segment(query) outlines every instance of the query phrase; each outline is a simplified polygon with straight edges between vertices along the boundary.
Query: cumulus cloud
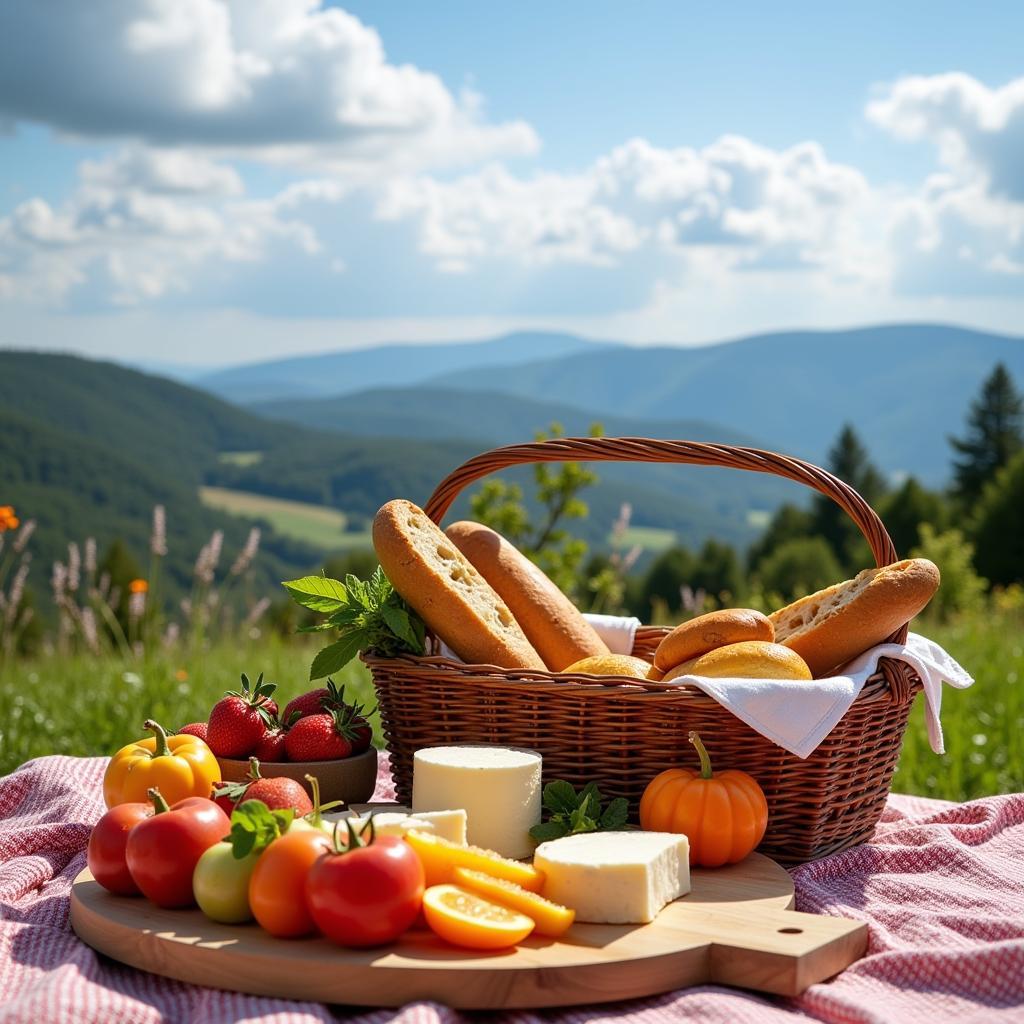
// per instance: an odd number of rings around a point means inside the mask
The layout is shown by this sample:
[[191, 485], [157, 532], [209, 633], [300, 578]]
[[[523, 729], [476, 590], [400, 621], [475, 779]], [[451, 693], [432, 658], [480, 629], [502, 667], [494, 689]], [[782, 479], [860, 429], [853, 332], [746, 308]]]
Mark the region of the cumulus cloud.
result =
[[425, 175], [388, 182], [376, 210], [382, 220], [412, 219], [418, 226], [419, 247], [444, 270], [465, 271], [481, 258], [498, 255], [524, 265], [568, 263], [616, 266], [641, 249], [660, 252], [669, 265], [681, 254], [718, 248], [732, 266], [829, 266], [842, 273], [872, 273], [858, 240], [858, 219], [871, 197], [866, 180], [855, 169], [830, 162], [817, 144], [807, 143], [782, 151], [769, 150], [741, 137], [727, 136], [703, 149], [663, 149], [637, 138], [615, 149], [578, 175], [541, 174], [519, 178], [498, 165], [448, 181]]
[[479, 97], [472, 94], [453, 95], [438, 76], [407, 64], [390, 64], [377, 33], [340, 8], [325, 8], [319, 0], [50, 0], [46, 3], [0, 4], [0, 117], [43, 123], [80, 136], [135, 139], [158, 146], [194, 146], [254, 154], [265, 160], [330, 167], [353, 175], [374, 170], [479, 161], [500, 154], [533, 152], [538, 142], [531, 127], [520, 121], [492, 125], [484, 118]]
[[307, 253], [316, 253], [320, 246], [312, 227], [288, 216], [286, 208], [272, 201], [239, 198], [242, 182], [235, 171], [192, 154], [123, 152], [104, 160], [83, 163], [79, 187], [56, 209], [38, 196], [21, 203], [0, 221], [0, 289], [10, 297], [47, 304], [61, 304], [75, 288], [96, 284], [92, 301], [99, 304], [133, 305], [189, 289], [191, 275], [213, 260], [236, 264], [263, 260], [273, 246], [280, 243]]
[[962, 173], [980, 172], [995, 195], [1020, 202], [1024, 200], [1024, 76], [997, 88], [990, 88], [969, 75], [957, 72], [930, 76], [910, 76], [899, 79], [866, 108], [866, 117], [901, 140], [927, 140], [937, 145], [942, 159], [948, 166]]

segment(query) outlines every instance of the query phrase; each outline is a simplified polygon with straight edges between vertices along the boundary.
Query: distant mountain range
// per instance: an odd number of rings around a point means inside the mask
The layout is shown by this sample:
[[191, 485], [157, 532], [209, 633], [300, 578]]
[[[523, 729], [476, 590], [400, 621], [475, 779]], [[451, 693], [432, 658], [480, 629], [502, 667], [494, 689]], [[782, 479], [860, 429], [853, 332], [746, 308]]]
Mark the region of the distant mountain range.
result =
[[601, 349], [606, 345], [566, 334], [542, 332], [520, 332], [492, 340], [441, 344], [397, 344], [246, 364], [191, 378], [189, 382], [235, 403], [289, 400], [334, 396], [376, 387], [408, 386], [419, 383], [439, 374], [469, 368], [480, 369], [509, 366]]
[[[892, 325], [842, 331], [802, 331], [771, 334], [701, 347], [598, 345], [576, 338], [577, 349], [528, 360], [518, 335], [497, 339], [481, 351], [477, 346], [457, 346], [470, 364], [478, 351], [486, 352], [487, 362], [448, 372], [439, 361], [431, 378], [363, 390], [346, 388], [320, 400], [259, 402], [258, 412], [325, 429], [390, 436], [499, 438], [508, 442], [530, 436], [533, 426], [557, 417], [573, 433], [592, 420], [604, 421], [610, 433], [626, 431], [651, 436], [691, 436], [729, 441], [735, 438], [821, 462], [845, 421], [854, 424], [878, 465], [893, 477], [910, 473], [935, 486], [948, 480], [950, 461], [949, 435], [962, 432], [969, 403], [996, 362], [1003, 361], [1024, 389], [1024, 340], [944, 325]], [[378, 349], [382, 362], [398, 358], [396, 351]], [[341, 372], [348, 355], [339, 353], [335, 367]], [[244, 395], [224, 393], [234, 401], [245, 401]], [[559, 335], [561, 345], [571, 347], [571, 340]], [[493, 365], [504, 351], [505, 366]]]

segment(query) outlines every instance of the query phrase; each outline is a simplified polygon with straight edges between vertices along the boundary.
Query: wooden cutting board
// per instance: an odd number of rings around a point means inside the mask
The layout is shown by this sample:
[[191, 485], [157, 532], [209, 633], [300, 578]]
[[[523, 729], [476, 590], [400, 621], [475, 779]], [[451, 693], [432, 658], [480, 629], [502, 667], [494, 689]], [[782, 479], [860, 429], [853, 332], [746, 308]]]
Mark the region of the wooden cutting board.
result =
[[867, 926], [856, 921], [793, 912], [793, 883], [785, 870], [766, 857], [754, 853], [742, 863], [717, 870], [694, 869], [691, 893], [665, 908], [652, 924], [638, 926], [576, 924], [559, 940], [531, 938], [508, 952], [475, 953], [446, 945], [427, 930], [412, 930], [392, 945], [374, 950], [347, 950], [321, 939], [279, 940], [254, 925], [230, 926], [211, 922], [197, 910], [163, 910], [142, 899], [109, 895], [85, 869], [73, 882], [70, 922], [76, 933], [93, 948], [133, 967], [197, 984], [255, 994], [339, 1004], [390, 1007], [425, 998], [461, 1009], [537, 1008], [613, 1001], [655, 994], [704, 983], [724, 984], [790, 996], [842, 970], [865, 953]]

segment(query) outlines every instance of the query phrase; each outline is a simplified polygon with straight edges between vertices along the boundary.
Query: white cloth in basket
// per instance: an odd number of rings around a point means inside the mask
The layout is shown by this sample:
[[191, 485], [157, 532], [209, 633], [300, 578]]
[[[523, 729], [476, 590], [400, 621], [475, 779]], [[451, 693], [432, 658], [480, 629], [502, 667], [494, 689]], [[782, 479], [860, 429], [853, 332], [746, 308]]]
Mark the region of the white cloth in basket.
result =
[[[686, 676], [671, 681], [677, 684], [691, 684], [699, 688], [756, 731], [802, 759], [808, 757], [840, 721], [876, 669], [880, 657], [902, 660], [913, 667], [923, 682], [929, 742], [934, 753], [945, 753], [940, 717], [943, 681], [961, 690], [973, 684], [973, 679], [941, 646], [918, 634], [909, 633], [906, 645], [882, 643], [849, 663], [840, 675], [810, 681]], [[631, 654], [639, 618], [584, 614], [613, 653]], [[459, 660], [444, 644], [441, 653]]]
[[962, 690], [975, 681], [942, 647], [919, 634], [909, 633], [906, 644], [881, 644], [866, 652], [847, 665], [840, 675], [808, 681], [729, 678], [680, 677], [672, 682], [697, 686], [756, 731], [801, 758], [807, 758], [834, 728], [860, 693], [866, 681], [877, 669], [878, 660], [883, 657], [906, 661], [922, 679], [926, 703], [926, 718], [929, 741], [934, 753], [945, 753], [940, 717], [943, 681]]

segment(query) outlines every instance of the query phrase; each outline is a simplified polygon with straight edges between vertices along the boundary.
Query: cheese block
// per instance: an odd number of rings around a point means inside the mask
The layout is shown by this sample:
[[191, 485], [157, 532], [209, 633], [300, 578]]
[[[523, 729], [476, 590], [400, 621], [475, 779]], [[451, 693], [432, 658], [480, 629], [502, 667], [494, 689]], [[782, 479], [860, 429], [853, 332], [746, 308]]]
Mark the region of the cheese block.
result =
[[467, 845], [467, 836], [468, 816], [466, 811], [462, 808], [451, 810], [421, 811], [412, 816], [413, 822], [421, 822], [430, 825], [434, 834], [451, 842], [461, 845]]
[[541, 819], [541, 756], [534, 751], [493, 745], [454, 745], [420, 749], [414, 756], [412, 805], [414, 814], [464, 807], [467, 817], [466, 840], [469, 844], [491, 850], [510, 858], [528, 858], [535, 847], [528, 830]]
[[[375, 835], [389, 835], [401, 838], [408, 832], [414, 829], [427, 832], [461, 845], [466, 845], [466, 828], [467, 816], [465, 810], [446, 810], [414, 814], [404, 809], [394, 811], [378, 812], [373, 813]], [[355, 817], [353, 824], [360, 833], [367, 825], [370, 815], [366, 813]]]
[[536, 850], [533, 863], [546, 876], [542, 893], [546, 898], [576, 910], [576, 921], [592, 923], [634, 924], [651, 922], [664, 906], [690, 891], [688, 839], [683, 835], [638, 831], [581, 833], [542, 843]]

